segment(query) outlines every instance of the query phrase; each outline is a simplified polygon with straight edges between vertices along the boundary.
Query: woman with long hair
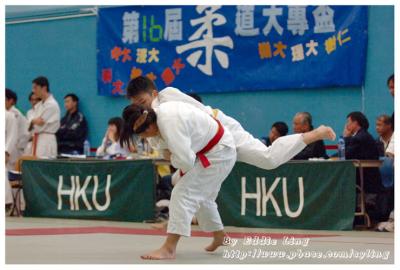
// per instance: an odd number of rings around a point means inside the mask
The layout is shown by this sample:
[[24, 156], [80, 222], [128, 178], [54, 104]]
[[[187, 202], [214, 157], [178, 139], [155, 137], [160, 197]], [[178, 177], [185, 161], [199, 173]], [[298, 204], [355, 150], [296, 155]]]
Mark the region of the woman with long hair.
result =
[[170, 216], [167, 231], [167, 238], [161, 248], [142, 256], [142, 259], [175, 259], [176, 247], [181, 236], [190, 236], [192, 218], [196, 216], [200, 227], [203, 231], [212, 232], [214, 237], [212, 243], [206, 247], [206, 251], [213, 251], [223, 244], [225, 235], [223, 229], [223, 225], [215, 202], [222, 183], [234, 166], [236, 159], [236, 153], [234, 141], [230, 132], [224, 128], [219, 121], [192, 105], [180, 102], [167, 102], [162, 104], [156, 109], [146, 108], [140, 105], [131, 105], [126, 107], [123, 112], [123, 118], [125, 122], [123, 141], [128, 142], [135, 134], [147, 139], [158, 138], [158, 146], [164, 149], [164, 158], [170, 160], [172, 165], [180, 171], [181, 178], [172, 191], [169, 208]]

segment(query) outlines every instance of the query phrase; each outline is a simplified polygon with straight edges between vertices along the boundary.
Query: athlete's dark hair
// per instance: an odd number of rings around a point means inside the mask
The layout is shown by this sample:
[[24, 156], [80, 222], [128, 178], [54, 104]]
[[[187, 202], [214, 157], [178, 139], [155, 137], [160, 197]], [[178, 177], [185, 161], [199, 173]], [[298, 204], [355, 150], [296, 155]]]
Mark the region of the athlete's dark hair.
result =
[[133, 98], [137, 96], [142, 93], [150, 93], [154, 90], [158, 90], [154, 82], [150, 79], [144, 76], [140, 76], [130, 81], [126, 90], [127, 94], [127, 98]]
[[157, 119], [156, 113], [153, 109], [145, 107], [141, 105], [136, 105], [132, 104], [125, 107], [122, 114], [122, 117], [124, 121], [124, 126], [121, 139], [121, 145], [127, 144], [128, 146], [131, 142], [132, 136], [139, 134], [145, 131], [151, 124], [156, 123]]

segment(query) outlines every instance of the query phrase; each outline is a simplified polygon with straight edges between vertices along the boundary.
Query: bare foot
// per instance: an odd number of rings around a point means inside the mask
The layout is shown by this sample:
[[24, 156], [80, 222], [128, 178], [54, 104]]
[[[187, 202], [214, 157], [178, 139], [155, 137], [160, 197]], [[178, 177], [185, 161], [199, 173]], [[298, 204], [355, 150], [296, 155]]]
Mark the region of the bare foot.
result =
[[166, 232], [168, 225], [168, 221], [164, 221], [166, 222], [156, 223], [152, 224], [151, 227], [155, 229], [161, 230], [165, 230]]
[[206, 251], [211, 252], [215, 251], [219, 246], [223, 246], [224, 245], [224, 241], [225, 237], [229, 237], [222, 231], [218, 231], [220, 232], [214, 232], [214, 237], [212, 243], [205, 248]]
[[335, 140], [336, 136], [335, 132], [334, 131], [331, 127], [322, 125], [315, 130], [322, 140], [323, 139]]
[[192, 219], [192, 220], [191, 224], [196, 225], [198, 225], [198, 222], [196, 217], [194, 216]]
[[164, 246], [161, 247], [161, 248], [144, 255], [141, 256], [141, 259], [148, 260], [164, 260], [175, 259], [176, 257], [176, 251], [168, 248]]

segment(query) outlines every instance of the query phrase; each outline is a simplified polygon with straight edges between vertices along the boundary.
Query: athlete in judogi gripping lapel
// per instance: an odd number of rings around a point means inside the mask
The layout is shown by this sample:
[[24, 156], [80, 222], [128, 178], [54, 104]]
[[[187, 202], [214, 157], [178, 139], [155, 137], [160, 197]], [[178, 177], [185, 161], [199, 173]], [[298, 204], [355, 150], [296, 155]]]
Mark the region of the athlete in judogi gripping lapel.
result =
[[229, 174], [236, 161], [236, 148], [232, 134], [219, 121], [203, 111], [189, 104], [181, 102], [166, 102], [154, 109], [143, 107], [139, 105], [130, 105], [124, 109], [123, 116], [125, 123], [123, 140], [128, 141], [135, 133], [144, 138], [151, 138], [158, 137], [164, 151], [164, 157], [170, 160], [172, 165], [180, 171], [181, 178], [172, 191], [169, 207], [169, 219], [167, 231], [168, 236], [161, 248], [143, 256], [142, 259], [174, 259], [178, 242], [181, 236], [190, 236], [192, 218], [196, 215], [200, 228], [208, 232], [213, 232], [214, 238], [211, 244], [206, 247], [206, 251], [213, 251], [223, 243], [224, 236], [223, 225], [215, 202], [222, 183]]

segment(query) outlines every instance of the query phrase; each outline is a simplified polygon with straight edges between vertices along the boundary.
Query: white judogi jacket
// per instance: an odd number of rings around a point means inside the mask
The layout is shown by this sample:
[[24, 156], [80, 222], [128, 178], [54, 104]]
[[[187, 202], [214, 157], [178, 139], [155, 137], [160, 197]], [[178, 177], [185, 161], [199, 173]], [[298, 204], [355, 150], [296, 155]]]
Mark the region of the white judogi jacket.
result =
[[[305, 148], [306, 144], [304, 142], [301, 134], [290, 135], [278, 138], [270, 147], [266, 147], [261, 141], [255, 138], [241, 126], [239, 122], [223, 113], [222, 111], [218, 110], [216, 115], [211, 107], [206, 106], [175, 88], [171, 87], [167, 87], [158, 93], [157, 98], [153, 100], [152, 105], [153, 109], [166, 102], [174, 101], [178, 101], [190, 104], [195, 107], [211, 115], [214, 115], [222, 124], [226, 128], [232, 133], [235, 143], [237, 151], [237, 160], [265, 169], [273, 169], [288, 161]], [[163, 144], [162, 140], [158, 142], [156, 138], [152, 138], [149, 142], [152, 147], [156, 145], [162, 148]]]
[[171, 165], [186, 172], [193, 168], [196, 160], [196, 153], [203, 149], [215, 135], [218, 129], [218, 123], [209, 115], [187, 103], [179, 102], [167, 102], [154, 109], [157, 115], [157, 124], [163, 141], [171, 153]]
[[17, 120], [18, 126], [18, 136], [17, 143], [18, 153], [18, 157], [22, 155], [27, 144], [30, 138], [30, 134], [28, 130], [29, 126], [29, 125], [25, 116], [14, 106], [12, 106], [9, 111], [13, 113], [15, 116]]
[[51, 94], [45, 101], [39, 102], [35, 108], [32, 119], [40, 117], [46, 122], [43, 126], [34, 125], [33, 132], [39, 134], [36, 153], [38, 157], [57, 157], [57, 143], [55, 135], [60, 126], [60, 110], [59, 106], [57, 102]]
[[41, 117], [46, 123], [42, 126], [34, 125], [34, 133], [48, 133], [55, 134], [60, 126], [60, 109], [58, 104], [51, 93], [48, 98], [44, 101], [40, 101], [35, 109], [34, 113], [33, 118]]
[[9, 160], [7, 164], [7, 168], [10, 170], [14, 170], [15, 168], [15, 163], [18, 157], [18, 150], [17, 146], [18, 140], [18, 123], [17, 119], [13, 113], [9, 111], [5, 111], [6, 122], [5, 125], [5, 151], [10, 155]]
[[36, 112], [40, 102], [39, 101], [36, 105], [35, 103], [35, 106], [27, 111], [26, 116], [28, 123], [29, 123], [33, 120], [35, 115], [37, 114]]

